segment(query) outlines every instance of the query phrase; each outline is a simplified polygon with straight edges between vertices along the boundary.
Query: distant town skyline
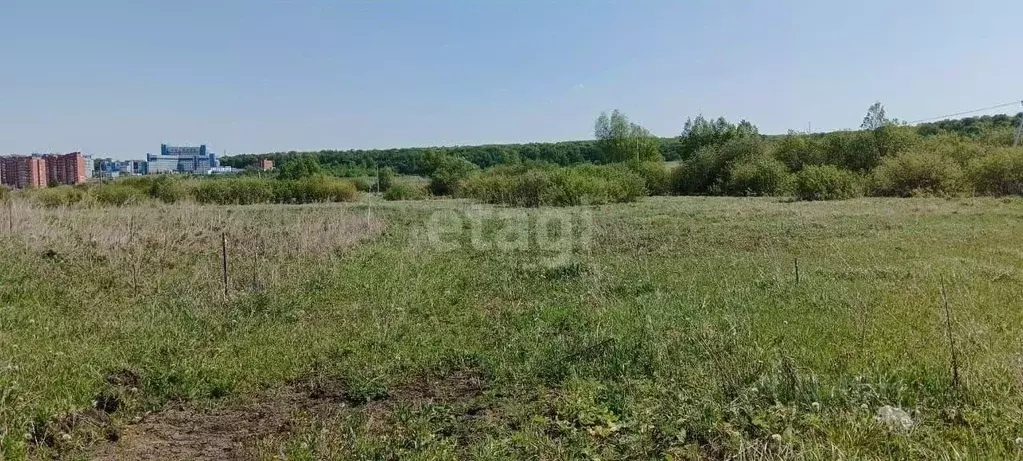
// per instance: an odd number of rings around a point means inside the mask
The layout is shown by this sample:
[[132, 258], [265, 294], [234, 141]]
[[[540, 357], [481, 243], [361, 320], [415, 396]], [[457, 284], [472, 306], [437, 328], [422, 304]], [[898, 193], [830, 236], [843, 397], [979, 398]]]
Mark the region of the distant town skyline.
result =
[[[0, 60], [7, 70], [0, 75], [0, 155], [77, 151], [124, 160], [144, 158], [162, 143], [209, 146], [220, 155], [296, 150], [353, 149], [555, 141], [591, 139], [593, 122], [600, 112], [617, 108], [658, 136], [678, 136], [687, 118], [700, 114], [750, 120], [764, 133], [855, 128], [870, 104], [881, 100], [894, 118], [916, 120], [1002, 103], [1023, 97], [1016, 81], [1023, 65], [1014, 59], [1023, 2], [995, 0], [975, 9], [950, 0], [890, 2], [876, 0], [848, 3], [797, 1], [758, 3], [745, 1], [689, 2], [658, 0], [579, 2], [468, 2], [456, 0], [413, 2], [311, 1], [298, 3], [186, 0], [164, 3], [99, 0], [93, 2], [12, 0], [4, 4], [0, 25]], [[989, 112], [1017, 113], [1018, 107]]]

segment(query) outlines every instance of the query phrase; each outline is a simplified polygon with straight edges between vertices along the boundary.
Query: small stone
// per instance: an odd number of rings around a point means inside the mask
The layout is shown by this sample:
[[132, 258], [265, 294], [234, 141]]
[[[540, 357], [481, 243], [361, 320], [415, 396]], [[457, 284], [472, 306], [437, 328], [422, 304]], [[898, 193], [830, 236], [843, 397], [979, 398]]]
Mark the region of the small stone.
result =
[[876, 419], [879, 422], [889, 427], [889, 429], [908, 430], [912, 428], [915, 424], [913, 420], [907, 412], [899, 408], [886, 405], [878, 409]]
[[820, 411], [820, 404], [817, 402], [813, 402], [811, 405], [814, 411]]
[[66, 441], [71, 440], [72, 436], [71, 435], [67, 433], [63, 433], [61, 436], [62, 439]]
[[1017, 437], [1015, 440], [1015, 444], [1019, 446], [1023, 446], [1023, 437]]
[[775, 441], [776, 442], [781, 442], [782, 438], [781, 435], [776, 433], [771, 435], [771, 439]]

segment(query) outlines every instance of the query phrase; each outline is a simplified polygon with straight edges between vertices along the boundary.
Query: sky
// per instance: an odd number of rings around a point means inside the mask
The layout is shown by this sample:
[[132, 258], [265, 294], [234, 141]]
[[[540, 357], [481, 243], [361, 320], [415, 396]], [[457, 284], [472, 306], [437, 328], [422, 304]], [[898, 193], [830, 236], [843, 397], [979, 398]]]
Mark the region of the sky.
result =
[[856, 128], [873, 101], [883, 102], [890, 116], [913, 121], [1022, 99], [1023, 2], [1008, 0], [980, 2], [926, 1], [580, 0], [570, 1], [428, 0], [324, 1], [198, 0], [152, 1], [126, 0], [0, 0], [0, 154], [77, 151], [130, 160], [158, 150], [160, 145], [204, 145], [221, 154], [529, 142], [591, 139], [594, 121], [601, 111], [619, 109], [658, 136], [678, 136], [687, 118], [698, 115], [752, 120], [763, 133]]

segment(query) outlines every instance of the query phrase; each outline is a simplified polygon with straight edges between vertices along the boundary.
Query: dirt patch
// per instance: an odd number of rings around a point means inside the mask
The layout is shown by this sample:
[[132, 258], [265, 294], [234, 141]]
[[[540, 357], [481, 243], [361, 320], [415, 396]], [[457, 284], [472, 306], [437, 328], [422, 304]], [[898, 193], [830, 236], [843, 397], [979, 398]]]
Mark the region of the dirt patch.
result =
[[[100, 460], [246, 460], [255, 458], [254, 448], [263, 439], [285, 439], [297, 429], [292, 425], [299, 418], [328, 422], [343, 412], [359, 411], [365, 413], [378, 424], [383, 424], [398, 405], [418, 406], [428, 404], [451, 405], [469, 401], [481, 395], [486, 385], [482, 375], [473, 371], [456, 371], [443, 375], [423, 375], [406, 384], [367, 398], [362, 394], [351, 393], [342, 381], [321, 379], [301, 381], [278, 390], [264, 393], [245, 403], [235, 403], [221, 407], [207, 408], [187, 404], [169, 407], [159, 412], [146, 415], [138, 422], [121, 430], [115, 442], [98, 448], [90, 457]], [[467, 404], [474, 413], [480, 410]]]

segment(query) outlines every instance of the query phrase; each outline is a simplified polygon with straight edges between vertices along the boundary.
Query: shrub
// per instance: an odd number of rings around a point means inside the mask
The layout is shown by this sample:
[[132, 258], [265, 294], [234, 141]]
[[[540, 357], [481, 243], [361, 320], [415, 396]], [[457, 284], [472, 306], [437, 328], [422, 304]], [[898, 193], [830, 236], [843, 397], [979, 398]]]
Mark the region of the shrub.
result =
[[148, 192], [149, 196], [164, 203], [175, 203], [185, 199], [189, 196], [190, 192], [185, 186], [183, 182], [172, 178], [168, 176], [161, 176], [153, 181], [150, 186]]
[[162, 175], [157, 177], [147, 176], [121, 178], [112, 183], [132, 187], [138, 190], [147, 196], [165, 203], [175, 203], [184, 199], [190, 195], [190, 191], [183, 181], [168, 175]]
[[422, 200], [428, 196], [426, 189], [423, 185], [403, 181], [392, 184], [386, 190], [383, 195], [383, 199], [392, 201], [409, 200]]
[[880, 159], [875, 145], [873, 132], [867, 131], [839, 131], [826, 134], [821, 140], [821, 144], [824, 163], [831, 164], [848, 170], [859, 171], [866, 171], [874, 167]]
[[774, 157], [781, 161], [787, 166], [789, 170], [795, 172], [800, 170], [809, 165], [816, 165], [824, 163], [825, 156], [823, 147], [818, 139], [807, 135], [791, 133], [780, 139], [774, 150]]
[[729, 169], [728, 181], [725, 185], [725, 192], [731, 195], [773, 195], [783, 192], [786, 188], [790, 175], [785, 164], [771, 157], [765, 155], [755, 158], [733, 163]]
[[643, 179], [645, 186], [648, 195], [667, 195], [671, 189], [671, 173], [667, 168], [664, 162], [650, 161], [645, 162], [628, 162], [629, 168]]
[[143, 203], [148, 200], [148, 196], [137, 188], [115, 182], [111, 182], [99, 186], [92, 189], [92, 194], [98, 204], [114, 206], [123, 206]]
[[12, 193], [12, 189], [4, 185], [0, 185], [0, 203], [5, 203], [11, 199]]
[[357, 192], [368, 192], [372, 191], [374, 187], [374, 183], [366, 177], [357, 177], [349, 179], [355, 187]]
[[274, 184], [273, 191], [274, 201], [278, 203], [305, 203], [328, 202], [349, 202], [357, 200], [357, 192], [354, 184], [350, 182], [321, 176], [314, 176], [292, 181], [279, 181]]
[[87, 189], [68, 186], [55, 187], [33, 190], [29, 195], [30, 199], [45, 207], [58, 207], [75, 205], [87, 201], [88, 196]]
[[853, 172], [841, 169], [833, 165], [822, 165], [820, 166], [808, 166], [797, 174], [794, 187], [796, 198], [803, 200], [838, 200], [850, 198], [862, 195], [862, 188], [860, 184], [860, 178]]
[[729, 168], [732, 162], [761, 157], [766, 154], [766, 146], [758, 137], [742, 137], [733, 139], [719, 146], [713, 145], [700, 149], [693, 158], [678, 167], [673, 173], [675, 192], [681, 194], [721, 194], [725, 185], [728, 181]]
[[872, 174], [872, 192], [877, 195], [905, 197], [920, 195], [954, 195], [964, 190], [964, 174], [959, 165], [952, 159], [931, 153], [914, 151], [891, 157], [885, 157]]
[[378, 171], [378, 175], [377, 181], [378, 191], [387, 191], [394, 184], [395, 172], [392, 168], [388, 167], [384, 167]]
[[971, 161], [967, 169], [967, 176], [974, 189], [977, 193], [1000, 196], [1005, 195], [1023, 195], [1023, 149], [1015, 148], [1002, 148], [994, 151], [985, 156], [977, 158]]
[[618, 165], [597, 166], [593, 165], [581, 165], [576, 167], [528, 169], [524, 171], [513, 169], [495, 169], [466, 180], [460, 190], [460, 196], [473, 198], [484, 202], [532, 207], [545, 206], [564, 206], [611, 203], [632, 201], [645, 194], [645, 183], [641, 177], [626, 167]]
[[274, 197], [274, 191], [270, 181], [256, 178], [224, 178], [222, 179], [210, 179], [201, 182], [193, 193], [196, 201], [203, 204], [238, 205], [244, 205], [270, 202]]
[[323, 169], [316, 157], [311, 155], [302, 155], [298, 156], [287, 156], [278, 169], [278, 177], [283, 180], [296, 180], [309, 177], [317, 176], [323, 174]]
[[928, 152], [952, 159], [961, 166], [964, 167], [970, 163], [973, 159], [985, 156], [989, 148], [982, 144], [975, 142], [969, 140], [960, 135], [944, 133], [924, 139], [917, 148], [919, 151]]
[[435, 195], [453, 195], [457, 194], [460, 183], [475, 173], [479, 171], [479, 167], [465, 159], [459, 157], [447, 156], [442, 156], [434, 160], [435, 166], [430, 176], [431, 180], [428, 187], [431, 193]]

